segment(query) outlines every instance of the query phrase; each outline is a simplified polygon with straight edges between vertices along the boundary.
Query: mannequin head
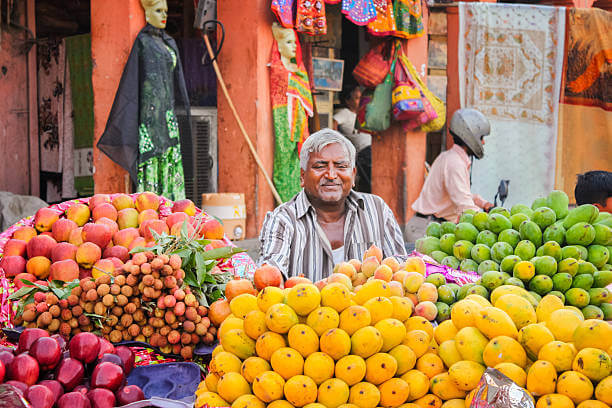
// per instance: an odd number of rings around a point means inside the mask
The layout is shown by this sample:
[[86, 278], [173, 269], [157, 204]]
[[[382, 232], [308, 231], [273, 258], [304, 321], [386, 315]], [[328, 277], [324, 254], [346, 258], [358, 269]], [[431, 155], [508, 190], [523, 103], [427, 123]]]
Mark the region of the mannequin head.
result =
[[164, 29], [166, 26], [167, 17], [167, 13], [168, 9], [166, 0], [141, 0], [141, 3], [145, 11], [145, 16], [147, 23], [157, 28]]
[[295, 32], [290, 28], [284, 28], [276, 23], [273, 23], [272, 28], [273, 35], [278, 45], [279, 52], [281, 56], [281, 59], [286, 68], [291, 71], [295, 71], [297, 67], [295, 63], [296, 53], [297, 48]]

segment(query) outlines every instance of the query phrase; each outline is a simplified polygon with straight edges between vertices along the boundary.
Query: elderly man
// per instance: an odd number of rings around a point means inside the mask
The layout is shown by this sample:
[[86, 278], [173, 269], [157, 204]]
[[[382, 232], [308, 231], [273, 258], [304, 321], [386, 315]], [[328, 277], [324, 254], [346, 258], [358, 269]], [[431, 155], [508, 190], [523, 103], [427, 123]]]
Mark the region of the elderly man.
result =
[[295, 197], [266, 215], [260, 236], [262, 245], [259, 263], [277, 266], [286, 278], [302, 274], [314, 281], [327, 277], [332, 272], [334, 264], [354, 258], [360, 259], [365, 251], [373, 244], [382, 249], [384, 256], [405, 256], [406, 252], [401, 231], [390, 209], [379, 196], [352, 191], [355, 181], [355, 149], [351, 142], [338, 132], [330, 129], [324, 129], [308, 137], [301, 148], [300, 162], [301, 172], [300, 178], [302, 189]]

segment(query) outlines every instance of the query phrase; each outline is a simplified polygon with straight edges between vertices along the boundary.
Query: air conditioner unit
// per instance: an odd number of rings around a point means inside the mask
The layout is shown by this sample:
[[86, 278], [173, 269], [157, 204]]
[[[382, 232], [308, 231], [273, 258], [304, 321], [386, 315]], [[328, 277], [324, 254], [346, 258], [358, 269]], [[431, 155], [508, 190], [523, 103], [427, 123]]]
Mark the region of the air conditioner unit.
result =
[[[191, 121], [192, 143], [191, 150], [186, 147], [182, 149], [184, 155], [191, 154], [192, 160], [184, 160], [184, 163], [192, 163], [193, 168], [192, 171], [193, 177], [185, 180], [186, 197], [194, 202], [197, 206], [201, 206], [202, 194], [207, 193], [213, 193], [217, 192], [218, 159], [217, 126], [217, 109], [212, 107], [191, 107]], [[186, 116], [177, 110], [177, 117], [179, 124], [185, 123]]]

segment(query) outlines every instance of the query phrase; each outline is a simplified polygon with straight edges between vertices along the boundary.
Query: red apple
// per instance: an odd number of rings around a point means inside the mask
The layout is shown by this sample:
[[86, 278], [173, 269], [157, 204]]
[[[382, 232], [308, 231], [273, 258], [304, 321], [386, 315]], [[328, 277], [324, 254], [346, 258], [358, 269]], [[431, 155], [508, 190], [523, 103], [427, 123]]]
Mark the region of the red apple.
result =
[[33, 275], [29, 273], [20, 273], [14, 277], [13, 282], [18, 291], [21, 287], [25, 287], [23, 286], [31, 287], [34, 285], [29, 285], [23, 282], [22, 280], [27, 280], [31, 282], [35, 282], [37, 278]]
[[110, 362], [119, 366], [123, 369], [124, 365], [123, 366], [123, 361], [118, 355], [111, 353], [106, 353], [101, 356], [100, 356], [98, 360], [98, 364], [102, 363], [103, 362]]
[[116, 394], [118, 403], [121, 405], [125, 405], [145, 399], [143, 391], [138, 386], [134, 385], [128, 385], [118, 390]]
[[105, 388], [114, 392], [122, 385], [124, 378], [123, 370], [119, 365], [109, 362], [102, 362], [95, 367], [91, 377], [91, 388]]
[[301, 283], [305, 283], [312, 284], [312, 282], [310, 279], [300, 276], [296, 276], [298, 277], [292, 277], [286, 280], [284, 284], [284, 288], [290, 288], [296, 285]]
[[82, 380], [85, 372], [83, 364], [77, 359], [68, 357], [62, 360], [55, 371], [56, 379], [62, 385], [66, 391], [72, 391]]
[[112, 238], [112, 230], [105, 224], [88, 223], [83, 226], [82, 234], [83, 242], [91, 242], [97, 245], [102, 249], [103, 249], [108, 245]]
[[123, 346], [115, 346], [115, 352], [122, 360], [125, 373], [126, 376], [130, 374], [131, 370], [135, 367], [135, 355], [129, 347]]
[[115, 352], [115, 348], [112, 343], [104, 338], [99, 338], [100, 344], [100, 348], [98, 352], [98, 358], [101, 358], [104, 354], [109, 353], [114, 354]]
[[91, 404], [92, 408], [112, 408], [115, 406], [116, 400], [115, 396], [112, 391], [104, 388], [97, 388], [91, 390], [86, 394]]
[[62, 335], [58, 334], [55, 334], [50, 337], [54, 339], [55, 339], [60, 347], [61, 351], [63, 352], [66, 350], [67, 346], [66, 340], [65, 339]]
[[26, 253], [27, 251], [28, 258], [32, 258], [38, 256], [42, 256], [50, 258], [53, 247], [58, 243], [52, 236], [42, 234], [32, 238], [29, 242], [28, 240]]
[[34, 358], [27, 353], [23, 353], [16, 356], [12, 361], [10, 370], [12, 379], [18, 381], [22, 382], [29, 386], [33, 385], [37, 382], [40, 371], [38, 363]]
[[43, 385], [50, 389], [53, 392], [54, 396], [54, 402], [57, 402], [64, 392], [62, 385], [56, 380], [43, 380], [38, 383], [39, 385]]
[[54, 393], [49, 388], [44, 385], [33, 385], [26, 390], [25, 398], [29, 401], [33, 408], [52, 408], [55, 402]]
[[14, 256], [6, 256], [0, 259], [0, 266], [4, 271], [4, 272], [7, 277], [14, 277], [20, 274], [25, 272], [26, 268], [26, 261], [24, 257], [20, 256], [12, 255]]
[[128, 249], [126, 247], [118, 245], [108, 248], [104, 249], [102, 257], [105, 258], [110, 258], [115, 257], [119, 259], [123, 262], [125, 262], [130, 258]]
[[30, 328], [24, 330], [21, 334], [19, 338], [18, 346], [15, 354], [19, 354], [30, 349], [31, 345], [37, 340], [42, 337], [49, 337], [49, 333], [45, 330], [37, 328]]
[[0, 363], [0, 382], [1, 384], [4, 380], [4, 378], [6, 373], [6, 369], [3, 362], [1, 360]]
[[57, 404], [57, 408], [92, 408], [89, 400], [83, 393], [77, 392], [70, 392], [63, 395], [60, 398]]
[[45, 370], [51, 370], [55, 368], [59, 362], [62, 356], [62, 351], [60, 346], [55, 339], [48, 337], [41, 337], [31, 344], [29, 354], [38, 361], [40, 369]]
[[[0, 350], [0, 362], [2, 363], [5, 370], [5, 374], [4, 377], [9, 378], [10, 378], [10, 365], [12, 362], [15, 356], [14, 355], [11, 351], [6, 350], [2, 350], [1, 352]], [[0, 383], [2, 382], [1, 380]]]
[[79, 360], [85, 363], [90, 363], [96, 360], [100, 347], [100, 342], [99, 337], [94, 334], [87, 332], [81, 332], [76, 335], [70, 340], [69, 347], [71, 357]]
[[51, 254], [51, 261], [55, 262], [68, 259], [75, 260], [78, 247], [70, 243], [66, 242], [60, 242], [52, 249]]
[[23, 383], [24, 382], [13, 380], [9, 380], [11, 381], [6, 381], [5, 384], [10, 385], [14, 387], [19, 391], [21, 395], [25, 395], [26, 392], [28, 388], [27, 384]]

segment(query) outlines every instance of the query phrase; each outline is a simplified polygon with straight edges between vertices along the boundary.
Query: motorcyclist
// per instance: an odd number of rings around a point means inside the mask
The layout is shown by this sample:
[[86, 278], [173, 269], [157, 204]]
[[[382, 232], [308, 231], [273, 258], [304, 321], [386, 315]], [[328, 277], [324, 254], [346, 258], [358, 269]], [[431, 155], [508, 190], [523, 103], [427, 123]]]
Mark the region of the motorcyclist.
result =
[[412, 205], [412, 209], [416, 212], [416, 216], [429, 221], [433, 220], [457, 222], [461, 214], [466, 210], [470, 209], [479, 211], [483, 210], [488, 211], [494, 205], [478, 195], [471, 193], [470, 168], [473, 157], [480, 159], [484, 156], [484, 138], [490, 134], [490, 124], [487, 118], [480, 112], [474, 109], [464, 108], [456, 111], [450, 120], [449, 131], [453, 138], [454, 144], [450, 149], [442, 153], [434, 160], [419, 197]]

